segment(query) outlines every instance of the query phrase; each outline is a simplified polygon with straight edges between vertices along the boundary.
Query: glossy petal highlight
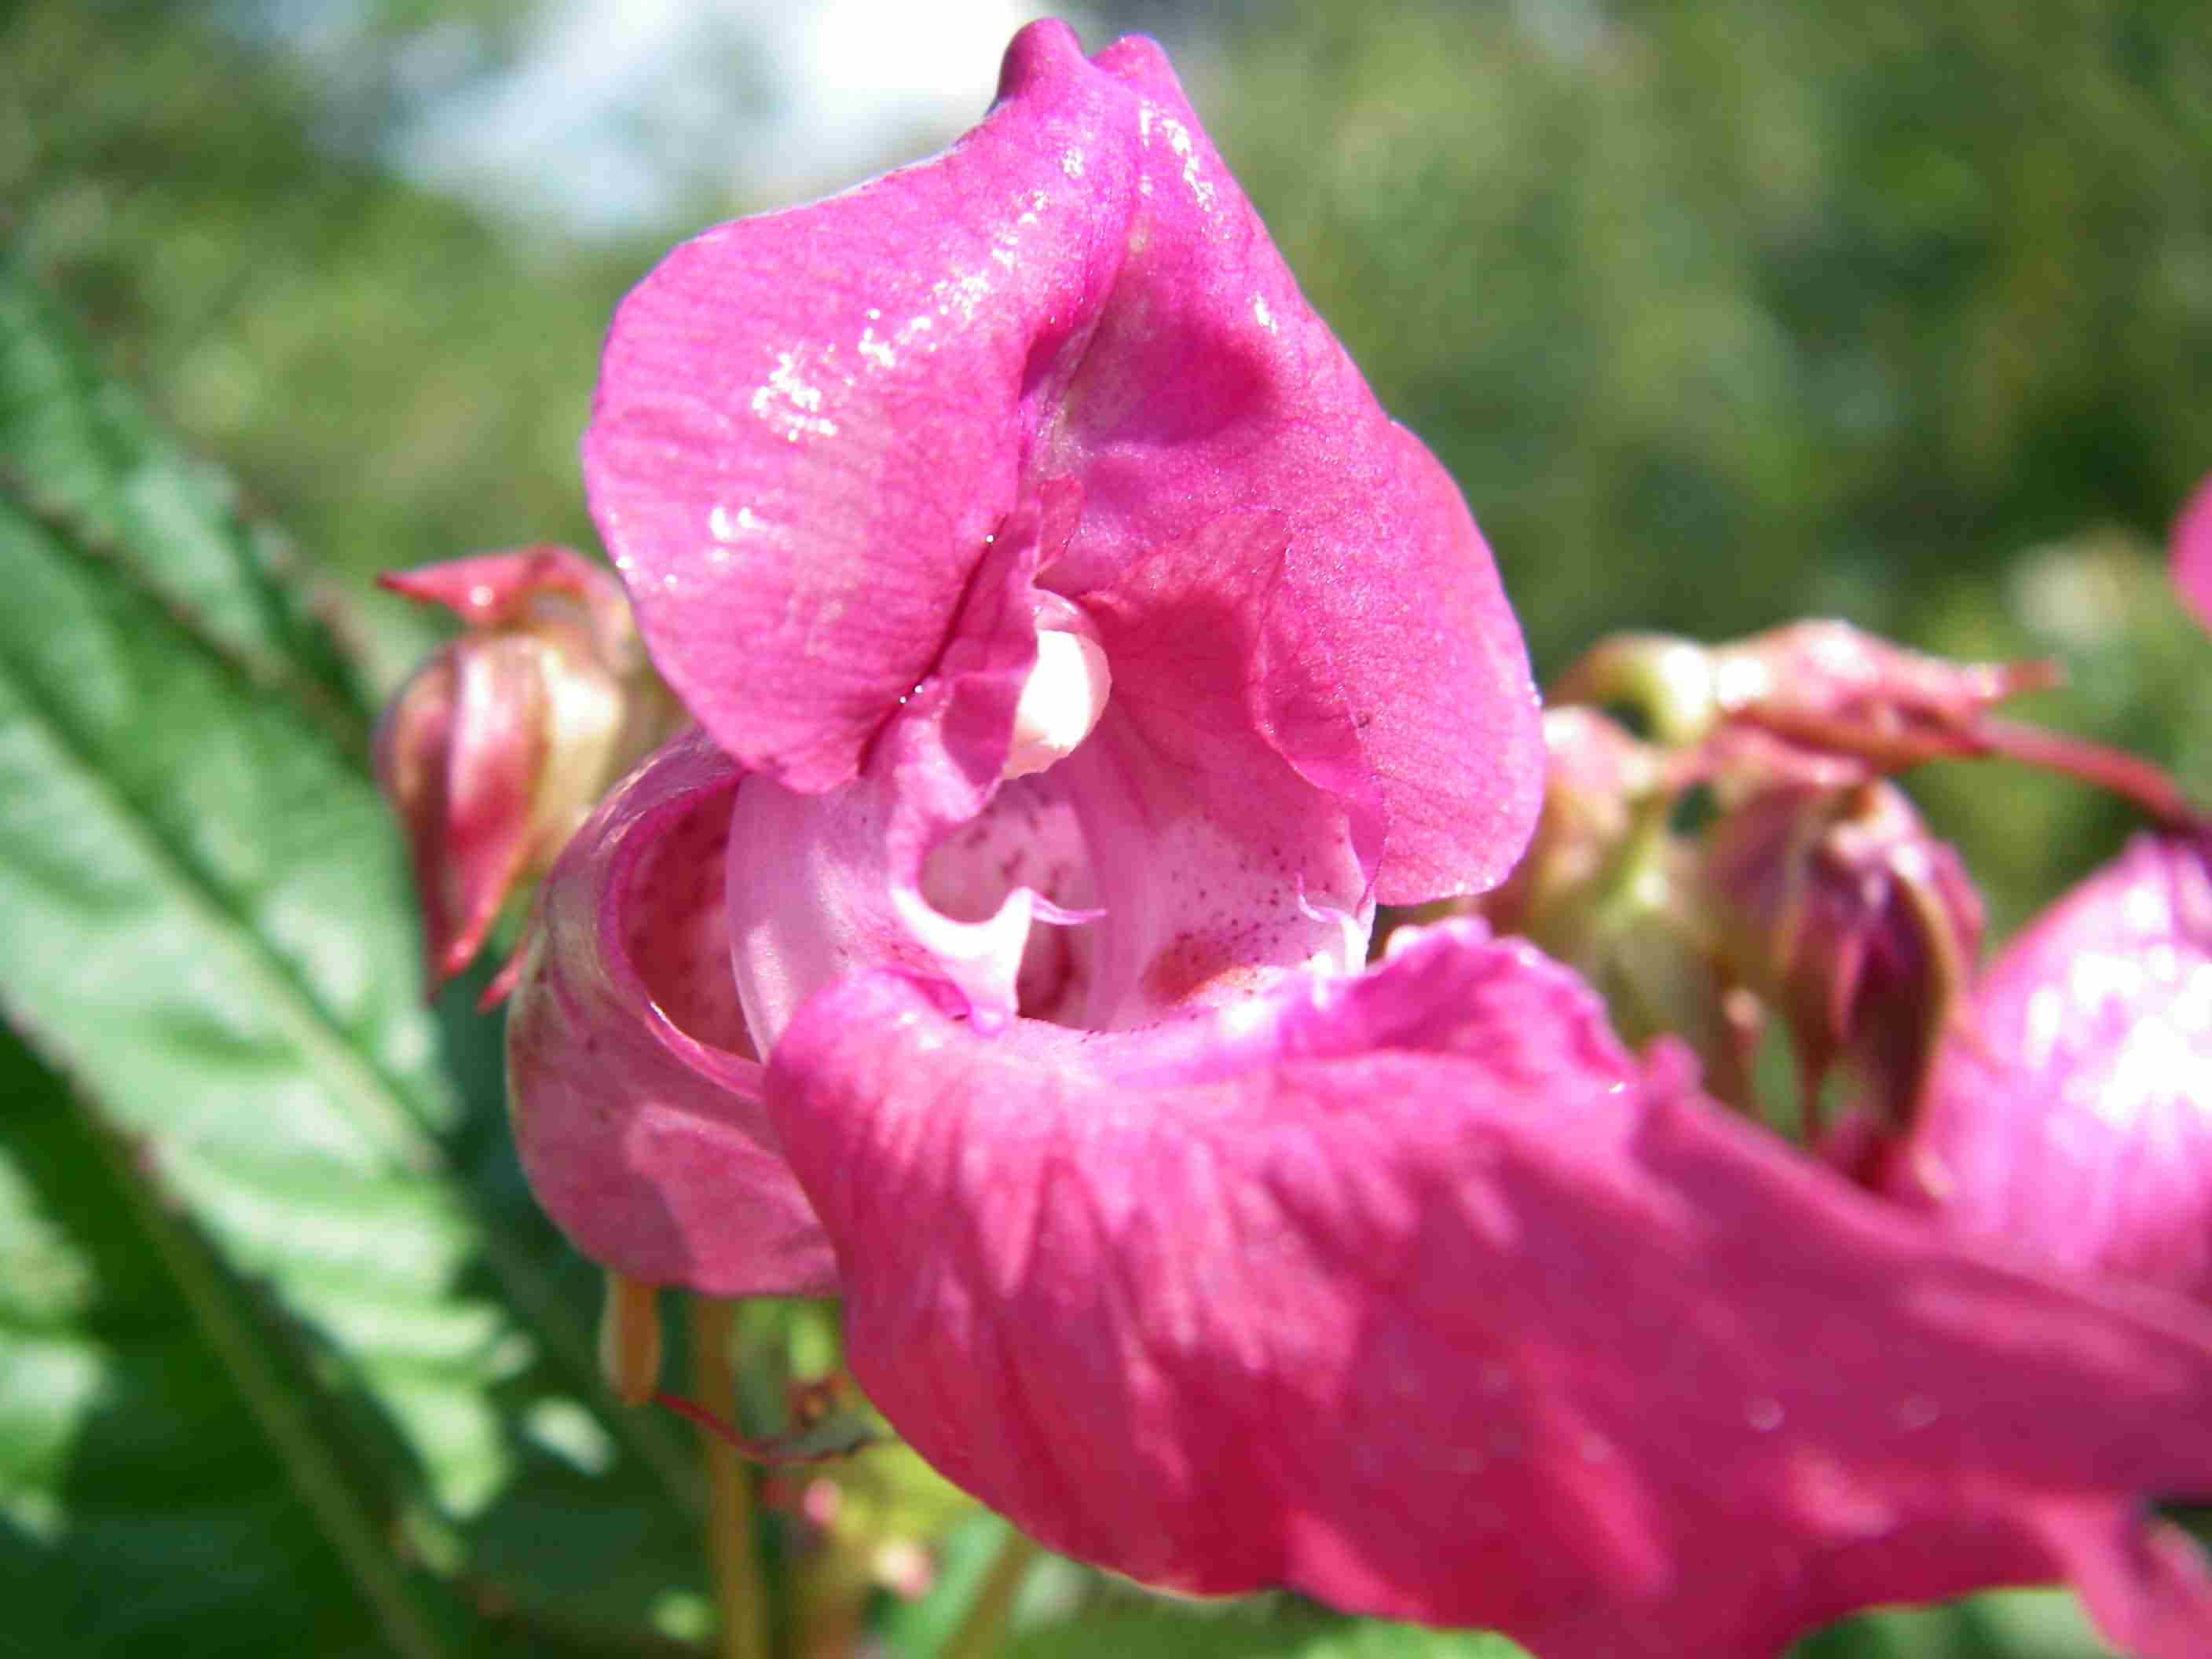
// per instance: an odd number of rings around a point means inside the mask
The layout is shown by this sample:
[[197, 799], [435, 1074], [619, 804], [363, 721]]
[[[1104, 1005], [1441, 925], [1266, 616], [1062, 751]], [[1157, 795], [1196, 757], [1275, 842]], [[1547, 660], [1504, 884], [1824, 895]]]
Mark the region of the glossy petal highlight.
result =
[[1508, 869], [1534, 821], [1541, 772], [1535, 706], [1519, 636], [1480, 534], [1434, 459], [1381, 412], [1352, 363], [1304, 300], [1151, 44], [1126, 40], [1087, 64], [1064, 25], [1037, 24], [1015, 40], [990, 118], [945, 155], [815, 205], [722, 227], [676, 250], [623, 306], [611, 332], [584, 456], [590, 497], [658, 664], [706, 727], [746, 768], [804, 794], [851, 781], [902, 702], [930, 678], [991, 540], [1022, 512], [1069, 510], [1036, 580], [1079, 607], [1158, 549], [1188, 544], [1220, 521], [1273, 516], [1280, 586], [1300, 624], [1268, 672], [1335, 688], [1357, 731], [1383, 826], [1376, 890], [1387, 902], [1488, 886]]
[[2000, 953], [1975, 990], [1968, 1018], [1943, 1049], [1924, 1109], [1898, 1144], [1863, 1147], [1857, 1155], [1878, 1187], [1965, 1234], [2002, 1239], [2025, 1254], [2063, 1267], [2102, 1270], [2157, 1284], [2212, 1303], [2212, 878], [2204, 847], [2177, 837], [2143, 836], [2045, 912]]
[[1929, 1232], [1704, 1103], [1671, 1061], [1647, 1073], [1613, 1041], [1587, 989], [1532, 951], [1457, 923], [1431, 931], [1358, 980], [1282, 981], [1271, 995], [1139, 1032], [1099, 1036], [1020, 1023], [994, 1039], [945, 1018], [927, 992], [892, 973], [847, 981], [802, 1008], [773, 1057], [767, 1091], [780, 1135], [839, 1251], [854, 1372], [902, 1434], [941, 1469], [1049, 1544], [1152, 1583], [1200, 1593], [1288, 1584], [1350, 1609], [1501, 1629], [1547, 1656], [1759, 1652], [1856, 1606], [2070, 1575], [2115, 1638], [2175, 1659], [2212, 1636], [2212, 1595], [2202, 1565], [2139, 1523], [2143, 1494], [2212, 1488], [2212, 1322], [2181, 1304], [2045, 1281]]
[[625, 781], [573, 840], [544, 884], [507, 1026], [508, 1096], [516, 1139], [534, 1195], [581, 1252], [627, 1277], [650, 1284], [678, 1283], [715, 1295], [820, 1293], [836, 1288], [829, 1247], [778, 1150], [760, 1097], [760, 1073], [729, 974], [720, 866], [738, 770], [696, 734], [669, 744]]

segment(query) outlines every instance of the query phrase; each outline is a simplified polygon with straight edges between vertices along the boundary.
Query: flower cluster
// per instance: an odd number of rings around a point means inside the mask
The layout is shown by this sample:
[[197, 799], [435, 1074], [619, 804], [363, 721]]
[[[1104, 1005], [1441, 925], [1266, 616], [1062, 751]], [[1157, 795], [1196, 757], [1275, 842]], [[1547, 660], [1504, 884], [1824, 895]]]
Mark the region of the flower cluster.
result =
[[[1149, 1583], [1200, 1593], [1289, 1585], [1346, 1608], [1505, 1630], [1541, 1655], [1759, 1652], [1860, 1605], [2070, 1577], [2116, 1640], [2175, 1656], [2212, 1643], [2212, 1576], [2148, 1500], [2212, 1491], [2212, 1318], [2205, 1291], [2206, 890], [2201, 848], [2160, 842], [1981, 980], [1981, 1023], [1925, 1012], [1966, 998], [1979, 921], [1971, 892], [1881, 776], [1904, 754], [1999, 747], [1983, 712], [2013, 682], [1802, 633], [1711, 659], [1694, 739], [1650, 748], [1585, 712], [1544, 720], [1487, 548], [1438, 464], [1387, 416], [1291, 279], [1152, 45], [1127, 40], [1087, 60], [1059, 24], [1016, 38], [989, 117], [945, 155], [806, 208], [722, 226], [672, 252], [615, 317], [584, 452], [588, 495], [652, 660], [694, 723], [621, 780], [562, 849], [538, 892], [508, 1023], [512, 1120], [535, 1194], [579, 1248], [631, 1283], [842, 1297], [853, 1374], [918, 1452], [1043, 1542]], [[1681, 1032], [1723, 1076], [1726, 997], [1620, 1023], [1577, 973], [1468, 914], [1400, 930], [1369, 965], [1376, 907], [1468, 901], [1513, 874], [1492, 917], [1535, 933], [1718, 960], [1881, 1090], [1850, 1157], [1812, 1158], [1711, 1098]], [[2135, 1079], [2167, 1042], [2185, 1079], [2145, 1109], [2174, 1187], [2145, 1187], [2097, 1098], [2068, 1107], [2114, 1228], [2096, 1249], [2016, 1236], [2047, 1175], [1967, 1078], [2006, 1025], [2002, 1062], [2072, 1103], [2095, 1066]], [[1665, 804], [1694, 781], [1723, 797], [1725, 845], [1695, 866], [1668, 851]], [[2172, 952], [2120, 992], [2114, 964], [2153, 935]], [[1708, 878], [1735, 895], [1737, 945], [1717, 944]], [[2185, 1200], [2196, 1246], [2185, 1271], [2163, 1253]], [[2075, 1001], [2039, 1001], [2050, 971], [2075, 974]]]

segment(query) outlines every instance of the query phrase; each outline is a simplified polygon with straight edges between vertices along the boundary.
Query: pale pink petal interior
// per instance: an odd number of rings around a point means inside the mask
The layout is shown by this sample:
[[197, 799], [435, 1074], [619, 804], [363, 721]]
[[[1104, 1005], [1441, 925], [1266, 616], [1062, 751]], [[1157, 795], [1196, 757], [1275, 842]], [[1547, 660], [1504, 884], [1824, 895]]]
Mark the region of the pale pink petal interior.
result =
[[836, 1282], [830, 1250], [778, 1149], [760, 1098], [760, 1076], [730, 982], [720, 860], [738, 772], [696, 734], [665, 747], [622, 786], [574, 840], [545, 882], [508, 1023], [508, 1085], [516, 1140], [538, 1202], [586, 1255], [635, 1279], [724, 1294], [823, 1292]]

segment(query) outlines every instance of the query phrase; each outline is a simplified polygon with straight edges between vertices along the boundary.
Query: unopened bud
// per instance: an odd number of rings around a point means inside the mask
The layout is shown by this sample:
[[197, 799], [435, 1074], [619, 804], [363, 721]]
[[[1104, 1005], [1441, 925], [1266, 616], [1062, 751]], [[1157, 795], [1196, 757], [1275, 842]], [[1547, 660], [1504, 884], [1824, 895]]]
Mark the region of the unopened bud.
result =
[[1824, 1152], [1864, 1182], [1960, 1234], [1996, 1239], [2014, 1257], [2064, 1269], [2124, 1275], [2212, 1303], [2212, 844], [2202, 839], [2145, 835], [2047, 909], [2007, 944], [1974, 988], [1966, 1018], [1943, 1046], [1919, 1110], [1903, 1127], [1852, 1119]]
[[1742, 1042], [1727, 1005], [1718, 961], [1700, 905], [1694, 854], [1668, 825], [1677, 787], [1662, 754], [1594, 708], [1553, 708], [1543, 717], [1548, 764], [1545, 808], [1528, 851], [1507, 882], [1475, 906], [1498, 931], [1520, 933], [1582, 973], [1604, 996], [1614, 1028], [1633, 1046], [1667, 1033], [1690, 1043], [1705, 1064], [1708, 1085], [1725, 1100], [1741, 1101], [1746, 1095]]
[[902, 1601], [917, 1601], [927, 1594], [937, 1578], [934, 1558], [921, 1542], [907, 1537], [884, 1540], [877, 1549], [870, 1566], [874, 1580]]
[[433, 987], [464, 969], [480, 948], [510, 894], [543, 872], [607, 787], [671, 729], [674, 706], [644, 663], [618, 583], [567, 549], [539, 546], [389, 574], [385, 586], [452, 611], [471, 628], [439, 650], [399, 691], [380, 721], [374, 750], [378, 777], [408, 836], [425, 934], [428, 976]]
[[1900, 790], [1875, 780], [1843, 789], [1776, 788], [1718, 819], [1706, 836], [1706, 883], [1723, 918], [1723, 939], [1733, 969], [1784, 1017], [1792, 1036], [1809, 1115], [1828, 1072], [1847, 1058], [1862, 1076], [1865, 1102], [1891, 1121], [1905, 1121], [1921, 1094], [1935, 1054], [1962, 1001], [1979, 948], [1982, 903], [1954, 848], [1932, 836]]
[[1984, 754], [1992, 746], [1983, 722], [1993, 705], [2021, 692], [2053, 685], [2059, 676], [2048, 662], [1961, 664], [1900, 647], [1838, 620], [1798, 622], [1712, 649], [1714, 696], [1723, 720], [1758, 726], [1810, 750], [1860, 757], [1887, 771], [1942, 757]]

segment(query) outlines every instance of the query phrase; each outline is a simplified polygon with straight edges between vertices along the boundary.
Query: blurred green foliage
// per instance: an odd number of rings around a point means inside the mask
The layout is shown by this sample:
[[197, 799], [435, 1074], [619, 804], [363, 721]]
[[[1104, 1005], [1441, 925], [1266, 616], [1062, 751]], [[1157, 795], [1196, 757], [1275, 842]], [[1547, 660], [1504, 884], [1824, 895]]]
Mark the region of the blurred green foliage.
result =
[[[2075, 683], [2021, 712], [2145, 751], [2212, 787], [2212, 649], [2166, 599], [2159, 563], [2166, 526], [2212, 453], [2212, 31], [2189, 0], [1979, 0], [1935, 8], [1888, 0], [1846, 6], [1730, 0], [1680, 5], [1533, 0], [1508, 7], [1384, 3], [1306, 12], [1306, 28], [1248, 25], [1207, 116], [1295, 270], [1395, 413], [1426, 438], [1460, 480], [1492, 543], [1543, 676], [1608, 629], [1643, 626], [1724, 639], [1802, 614], [1833, 614], [1939, 652], [2058, 656]], [[1941, 831], [1960, 841], [2002, 931], [2113, 849], [2129, 818], [2075, 788], [1984, 767], [1921, 790]]]
[[574, 463], [600, 336], [613, 302], [665, 242], [587, 250], [494, 223], [480, 212], [406, 186], [370, 159], [374, 139], [401, 112], [403, 31], [378, 54], [365, 40], [342, 80], [252, 32], [243, 7], [23, 3], [0, 24], [0, 238], [97, 336], [112, 368], [143, 388], [161, 416], [241, 477], [254, 508], [287, 527], [306, 562], [330, 578], [341, 618], [372, 617], [397, 635], [373, 666], [388, 682], [422, 638], [405, 607], [363, 592], [376, 570], [529, 539], [590, 540]]
[[1931, 582], [1994, 570], [2026, 544], [2112, 520], [2154, 536], [2212, 454], [2212, 33], [2191, 3], [1778, 4], [1732, 0], [1685, 6], [1531, 2], [1516, 7], [1334, 7], [1309, 31], [1253, 33], [1212, 122], [1300, 276], [1396, 411], [1444, 455], [1492, 536], [1540, 664], [1553, 667], [1603, 625], [1742, 632], [1808, 605], [1848, 605], [1868, 625], [1907, 629]]
[[[1720, 638], [1802, 613], [1835, 613], [1939, 650], [2061, 653], [2095, 683], [2039, 712], [2182, 765], [2202, 785], [2209, 655], [2186, 634], [2141, 675], [2135, 625], [2024, 611], [2015, 564], [2039, 544], [2095, 533], [2114, 580], [2144, 589], [2165, 525], [2212, 450], [2212, 40], [2192, 0], [1978, 0], [1953, 7], [1521, 0], [1512, 4], [1373, 3], [1127, 11], [1136, 24], [1170, 27], [1208, 124], [1307, 287], [1394, 410], [1435, 447], [1476, 505], [1545, 674], [1607, 628], [1659, 626]], [[742, 189], [621, 243], [594, 243], [428, 194], [375, 165], [378, 147], [420, 103], [423, 43], [462, 63], [446, 92], [495, 74], [528, 37], [528, 5], [481, 0], [466, 8], [360, 7], [341, 52], [295, 51], [269, 7], [21, 4], [0, 15], [0, 235], [94, 328], [112, 364], [292, 532], [385, 684], [421, 645], [422, 623], [365, 587], [377, 568], [538, 538], [591, 542], [573, 459], [605, 317], [621, 292], [674, 236], [756, 203]], [[1996, 917], [2006, 925], [2112, 848], [2125, 820], [2073, 791], [1979, 777], [1979, 815], [1930, 790], [1941, 823], [1989, 872]]]
[[[1394, 410], [1437, 448], [1476, 505], [1545, 673], [1607, 629], [1656, 626], [1717, 638], [1830, 611], [1939, 651], [2060, 655], [2075, 683], [2027, 712], [2142, 750], [2212, 785], [2212, 647], [2166, 598], [2158, 540], [2212, 452], [2212, 42], [2197, 0], [1966, 0], [1949, 5], [1522, 0], [1512, 5], [1350, 0], [1328, 5], [1088, 8], [1188, 32], [1181, 59], [1206, 121], [1307, 287]], [[444, 54], [447, 89], [495, 75], [529, 40], [529, 4], [383, 3], [343, 8], [342, 52], [299, 50], [316, 6], [0, 3], [0, 243], [89, 330], [106, 363], [240, 481], [252, 511], [286, 526], [319, 612], [385, 686], [423, 640], [420, 620], [367, 592], [375, 569], [538, 538], [591, 543], [574, 455], [610, 307], [673, 237], [754, 203], [741, 190], [630, 240], [598, 242], [431, 194], [376, 160], [422, 100], [425, 48]], [[265, 1526], [278, 1479], [207, 1341], [163, 1343], [150, 1268], [112, 1266], [165, 1224], [152, 1207], [62, 1240], [68, 1199], [138, 1179], [103, 1133], [59, 1118], [64, 1085], [25, 1053], [0, 1053], [12, 1097], [41, 1103], [10, 1127], [7, 1236], [83, 1291], [63, 1310], [4, 1308], [21, 1340], [120, 1378], [102, 1434], [78, 1447], [19, 1441], [43, 1493], [75, 1495], [111, 1565], [153, 1574], [167, 1535], [96, 1506], [100, 1449], [166, 1435], [173, 1415], [216, 1425], [210, 1445], [252, 1444], [207, 1501], [225, 1525]], [[2001, 929], [2111, 848], [2127, 816], [2068, 787], [1954, 766], [1914, 783], [1988, 887]], [[1864, 1620], [1809, 1646], [1817, 1654], [2084, 1654], [2095, 1649], [2060, 1599], [2021, 1596], [1957, 1613]], [[1166, 1611], [1109, 1605], [1099, 1626], [1166, 1651], [1386, 1651], [1368, 1638]], [[243, 1570], [332, 1618], [343, 1551], [260, 1537]], [[497, 1101], [477, 1086], [462, 1164], [515, 1194], [480, 1127]], [[352, 688], [313, 649], [285, 672], [338, 708]], [[180, 661], [207, 647], [255, 685], [252, 654], [220, 639], [173, 642]], [[50, 1540], [13, 1516], [0, 1560], [37, 1559]], [[107, 552], [94, 525], [85, 550], [42, 553], [64, 574]], [[296, 655], [301, 622], [240, 611]], [[497, 1425], [515, 1404], [471, 1372]], [[161, 1605], [131, 1633], [169, 1639]]]

